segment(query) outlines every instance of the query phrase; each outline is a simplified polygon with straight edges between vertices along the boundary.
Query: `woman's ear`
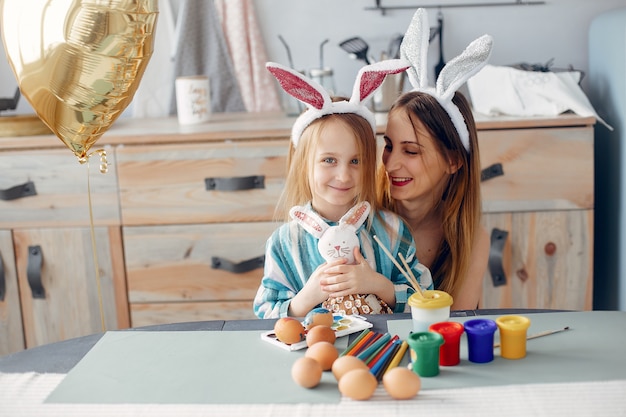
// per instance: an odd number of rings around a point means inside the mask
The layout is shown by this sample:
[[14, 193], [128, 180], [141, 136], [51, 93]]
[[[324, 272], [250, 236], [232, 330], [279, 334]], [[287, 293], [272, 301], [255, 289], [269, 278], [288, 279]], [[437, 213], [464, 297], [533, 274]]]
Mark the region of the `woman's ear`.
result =
[[455, 173], [463, 166], [463, 162], [459, 159], [458, 158], [450, 157], [448, 163], [447, 173], [451, 175]]

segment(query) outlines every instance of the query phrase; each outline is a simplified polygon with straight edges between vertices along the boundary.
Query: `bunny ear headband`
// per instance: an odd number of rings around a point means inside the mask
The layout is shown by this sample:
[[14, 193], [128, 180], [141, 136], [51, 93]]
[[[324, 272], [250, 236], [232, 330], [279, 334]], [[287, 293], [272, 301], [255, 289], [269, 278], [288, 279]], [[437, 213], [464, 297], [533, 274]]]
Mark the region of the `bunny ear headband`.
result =
[[445, 65], [438, 77], [434, 88], [428, 85], [427, 70], [427, 59], [430, 31], [426, 9], [420, 8], [415, 13], [404, 37], [401, 47], [401, 57], [409, 61], [412, 66], [407, 72], [414, 91], [419, 91], [433, 96], [447, 112], [453, 123], [467, 152], [469, 152], [469, 133], [463, 117], [460, 111], [452, 101], [455, 92], [470, 78], [485, 66], [490, 56], [493, 42], [492, 36], [484, 35], [470, 43], [464, 51]]
[[353, 113], [359, 115], [369, 122], [374, 133], [376, 132], [376, 124], [374, 114], [362, 103], [378, 89], [387, 75], [401, 73], [411, 66], [404, 59], [394, 59], [380, 62], [362, 67], [358, 73], [350, 100], [333, 102], [328, 92], [318, 83], [289, 68], [276, 63], [268, 62], [265, 66], [274, 76], [286, 92], [305, 104], [309, 108], [299, 116], [293, 125], [291, 139], [296, 147], [304, 130], [304, 129], [315, 120], [323, 116], [336, 113]]

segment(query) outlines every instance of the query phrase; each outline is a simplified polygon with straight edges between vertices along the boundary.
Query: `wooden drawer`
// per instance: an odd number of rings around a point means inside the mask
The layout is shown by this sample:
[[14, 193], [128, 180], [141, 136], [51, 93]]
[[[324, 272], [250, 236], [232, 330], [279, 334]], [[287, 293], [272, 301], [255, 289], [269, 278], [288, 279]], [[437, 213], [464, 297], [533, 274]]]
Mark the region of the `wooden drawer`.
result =
[[28, 188], [36, 194], [10, 200], [0, 200], [0, 228], [37, 227], [56, 227], [90, 225], [88, 179], [90, 183], [94, 225], [120, 225], [120, 219], [114, 156], [108, 151], [109, 172], [105, 174], [100, 173], [98, 156], [94, 156], [90, 164], [81, 165], [69, 150], [56, 149], [24, 152], [14, 151], [0, 152], [0, 190], [5, 190], [31, 182]]
[[[125, 225], [192, 224], [217, 222], [260, 221], [272, 220], [276, 203], [283, 188], [288, 148], [288, 140], [269, 141], [240, 141], [200, 144], [162, 145], [118, 148], [118, 169], [122, 218]], [[233, 191], [207, 189], [206, 179], [242, 178], [252, 176], [262, 176], [262, 188]]]
[[483, 212], [502, 212], [579, 209], [591, 209], [594, 205], [593, 126], [581, 126], [583, 127], [530, 129], [488, 130], [479, 131], [479, 143], [481, 155], [481, 164], [483, 169], [497, 163], [501, 163], [504, 175], [483, 181], [482, 188]]
[[[252, 318], [252, 301], [260, 284], [263, 272], [263, 258], [265, 251], [265, 242], [279, 224], [271, 222], [251, 222], [245, 223], [127, 227], [123, 229], [129, 300], [131, 304], [131, 320], [133, 327], [138, 325], [134, 317], [138, 315], [144, 317], [139, 322], [163, 319], [177, 321], [187, 321], [192, 313], [201, 317], [222, 317], [237, 318], [242, 316], [242, 303]], [[214, 268], [213, 257], [225, 260], [222, 264], [231, 262], [236, 264], [250, 260], [251, 270], [236, 273]], [[181, 305], [189, 302], [198, 303], [207, 311], [190, 312], [188, 307]], [[156, 314], [155, 318], [146, 317], [150, 312]]]

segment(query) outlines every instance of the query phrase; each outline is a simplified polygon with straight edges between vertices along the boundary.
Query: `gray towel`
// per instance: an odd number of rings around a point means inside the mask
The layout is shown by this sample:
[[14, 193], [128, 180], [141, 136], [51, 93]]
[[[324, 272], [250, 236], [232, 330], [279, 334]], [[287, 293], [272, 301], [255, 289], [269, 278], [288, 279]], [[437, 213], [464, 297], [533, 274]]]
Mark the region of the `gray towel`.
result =
[[[224, 37], [221, 24], [212, 0], [207, 1], [185, 0], [180, 5], [177, 28], [178, 34], [174, 66], [174, 76], [208, 75], [210, 80], [211, 98], [212, 112], [245, 112], [246, 109], [234, 71], [233, 66]], [[170, 101], [170, 114], [176, 114], [176, 104], [175, 93]]]

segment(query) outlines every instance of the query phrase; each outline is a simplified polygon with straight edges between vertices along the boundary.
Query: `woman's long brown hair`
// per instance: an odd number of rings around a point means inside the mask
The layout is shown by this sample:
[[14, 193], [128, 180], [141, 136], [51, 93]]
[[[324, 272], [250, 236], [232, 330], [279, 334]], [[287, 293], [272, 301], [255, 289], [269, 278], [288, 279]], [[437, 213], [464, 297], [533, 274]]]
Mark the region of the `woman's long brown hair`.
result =
[[[458, 289], [466, 277], [470, 264], [471, 253], [476, 234], [479, 230], [481, 218], [480, 170], [480, 161], [476, 128], [470, 105], [464, 96], [457, 91], [452, 101], [459, 109], [465, 120], [470, 136], [470, 151], [466, 152], [448, 114], [433, 96], [419, 92], [410, 92], [402, 95], [391, 108], [390, 112], [404, 111], [415, 126], [415, 120], [419, 119], [435, 139], [440, 152], [444, 159], [457, 162], [460, 168], [451, 175], [441, 196], [434, 196], [433, 210], [440, 205], [444, 238], [438, 250], [434, 263], [430, 267], [436, 288], [452, 294]], [[380, 164], [378, 172], [379, 186], [379, 204], [398, 213], [398, 203], [391, 197], [389, 183], [384, 165]]]

